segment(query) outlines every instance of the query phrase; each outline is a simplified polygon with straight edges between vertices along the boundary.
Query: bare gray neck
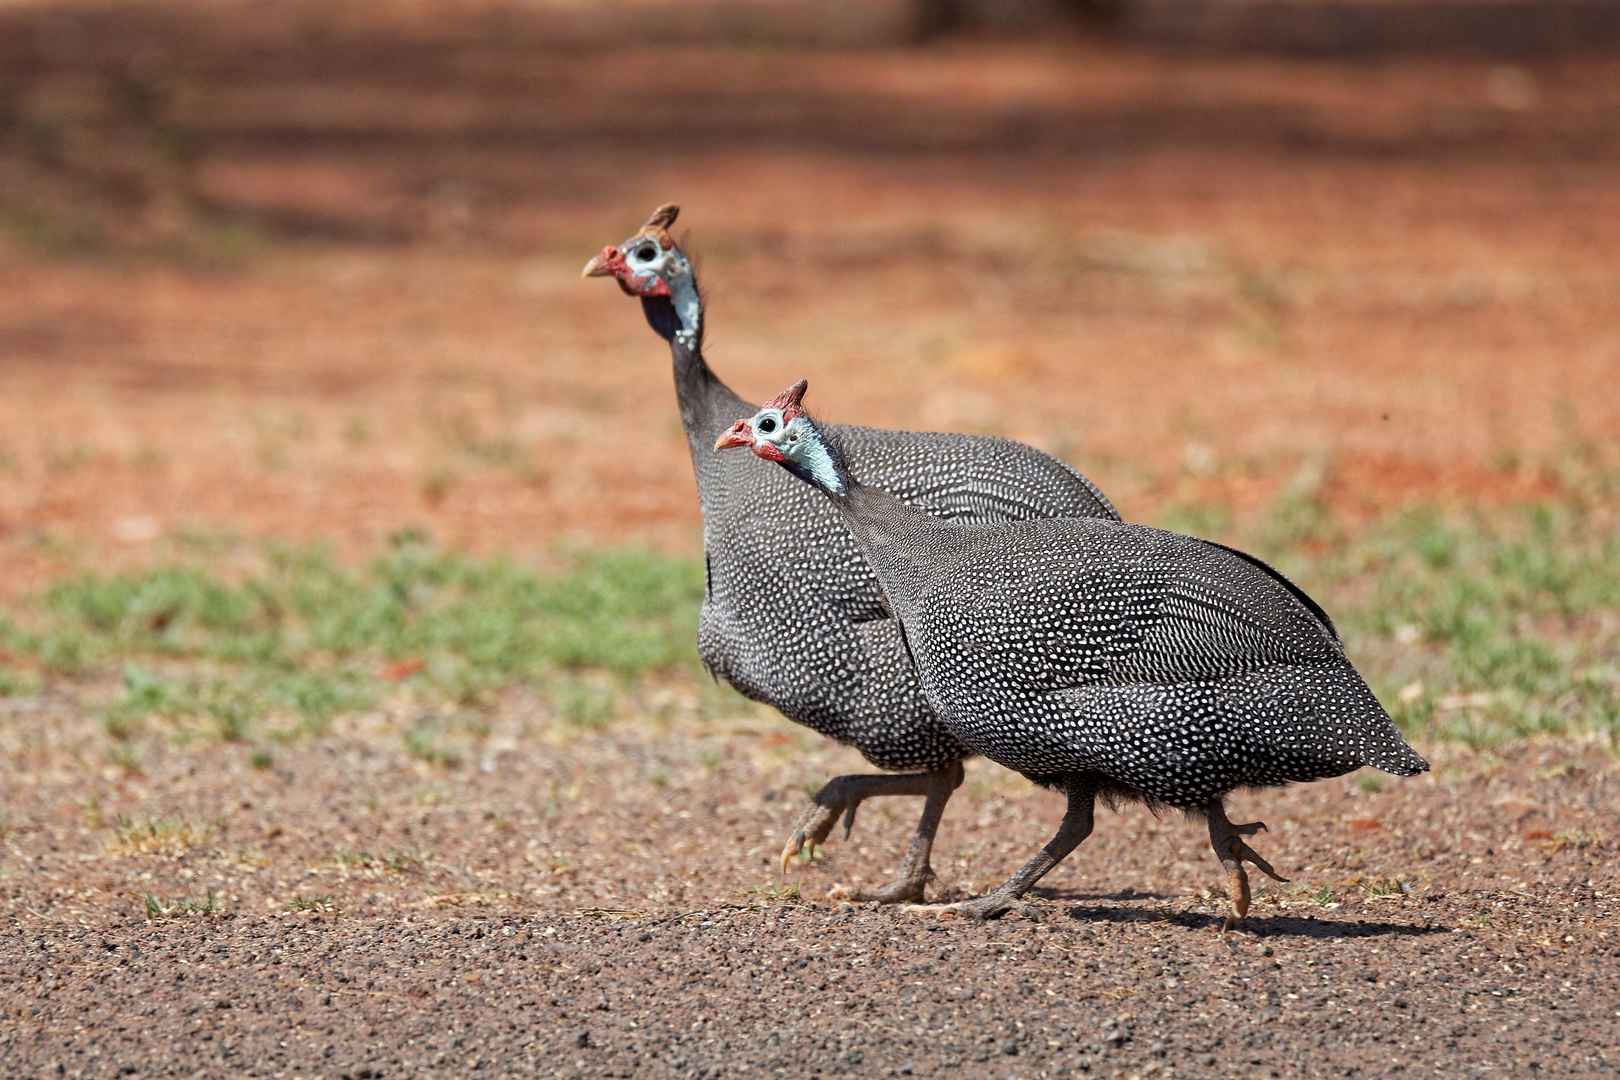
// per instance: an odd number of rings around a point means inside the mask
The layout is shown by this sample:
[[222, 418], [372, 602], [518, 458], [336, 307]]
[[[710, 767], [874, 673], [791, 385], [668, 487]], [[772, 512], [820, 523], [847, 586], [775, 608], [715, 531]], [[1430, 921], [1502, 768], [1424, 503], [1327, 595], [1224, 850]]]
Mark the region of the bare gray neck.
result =
[[670, 342], [678, 407], [687, 438], [705, 514], [718, 502], [724, 482], [724, 469], [713, 445], [719, 435], [738, 420], [753, 414], [757, 407], [742, 400], [709, 369], [700, 352], [700, 346], [694, 347], [678, 337]]

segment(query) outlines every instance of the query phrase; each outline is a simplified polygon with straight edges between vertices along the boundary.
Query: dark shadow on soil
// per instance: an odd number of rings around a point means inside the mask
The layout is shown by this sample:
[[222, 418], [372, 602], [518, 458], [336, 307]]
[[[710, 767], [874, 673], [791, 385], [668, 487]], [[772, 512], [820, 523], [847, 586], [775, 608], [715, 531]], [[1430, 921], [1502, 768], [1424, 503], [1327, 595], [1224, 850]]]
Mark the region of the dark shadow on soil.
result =
[[1129, 888], [1112, 893], [1094, 892], [1085, 892], [1074, 890], [1050, 888], [1038, 888], [1032, 891], [1042, 899], [1054, 902], [1103, 901], [1123, 902], [1142, 901], [1168, 902], [1180, 898], [1174, 895], [1139, 891]]
[[[1450, 933], [1450, 928], [1444, 926], [1403, 924], [1374, 921], [1338, 921], [1285, 916], [1257, 916], [1251, 914], [1233, 929], [1257, 937], [1295, 937], [1321, 940], [1383, 936], [1414, 937]], [[1163, 922], [1194, 930], [1218, 929], [1224, 922], [1224, 917], [1191, 912], [1159, 912], [1139, 909], [1078, 906], [1069, 910], [1069, 917], [1078, 921], [1120, 923]]]

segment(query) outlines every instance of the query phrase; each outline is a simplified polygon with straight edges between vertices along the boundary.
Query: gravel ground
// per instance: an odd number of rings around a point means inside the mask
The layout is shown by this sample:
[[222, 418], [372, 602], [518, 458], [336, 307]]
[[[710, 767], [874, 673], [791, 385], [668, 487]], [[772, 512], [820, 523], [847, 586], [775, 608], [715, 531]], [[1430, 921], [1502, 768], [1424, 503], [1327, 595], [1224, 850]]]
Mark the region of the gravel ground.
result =
[[[0, 724], [4, 921], [0, 936], [0, 1051], [9, 1075], [381, 1077], [487, 1075], [715, 1077], [849, 1075], [1065, 1076], [1614, 1075], [1620, 995], [1612, 831], [1620, 790], [1614, 757], [1585, 745], [1540, 742], [1481, 753], [1429, 746], [1434, 773], [1374, 790], [1359, 777], [1238, 797], [1234, 810], [1271, 823], [1258, 847], [1293, 883], [1263, 889], [1249, 920], [1221, 935], [1220, 873], [1198, 825], [1133, 809], [1101, 816], [1097, 833], [1019, 914], [983, 925], [825, 900], [833, 882], [874, 879], [899, 861], [915, 800], [869, 805], [853, 835], [781, 883], [769, 865], [810, 784], [859, 761], [762, 714], [720, 722], [687, 718], [561, 735], [531, 703], [514, 698], [490, 726], [445, 745], [455, 762], [430, 766], [405, 754], [400, 733], [415, 703], [353, 721], [254, 770], [239, 746], [151, 737], [134, 768], [107, 765], [96, 728], [64, 702], [14, 702]], [[942, 892], [992, 885], [1041, 843], [1061, 815], [1057, 799], [981, 760], [948, 811], [935, 858]], [[173, 904], [213, 895], [215, 912], [182, 914]]]

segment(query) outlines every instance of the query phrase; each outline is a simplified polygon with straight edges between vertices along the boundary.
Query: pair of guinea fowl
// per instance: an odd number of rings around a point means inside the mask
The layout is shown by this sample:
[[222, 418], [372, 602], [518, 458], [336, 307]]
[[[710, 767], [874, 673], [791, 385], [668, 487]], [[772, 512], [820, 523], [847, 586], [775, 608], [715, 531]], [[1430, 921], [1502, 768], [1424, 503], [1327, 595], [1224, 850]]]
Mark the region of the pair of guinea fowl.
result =
[[838, 776], [817, 793], [795, 827], [781, 860], [824, 841], [841, 816], [848, 830], [863, 799], [883, 795], [924, 795], [925, 808], [904, 863], [892, 885], [875, 891], [840, 890], [848, 899], [920, 903], [932, 872], [928, 858], [944, 807], [963, 776], [962, 759], [978, 753], [1068, 796], [1067, 813], [1055, 837], [1006, 883], [982, 897], [938, 909], [979, 917], [1000, 916], [1091, 833], [1095, 801], [1139, 800], [1207, 818], [1212, 848], [1228, 874], [1235, 918], [1245, 915], [1250, 897], [1243, 861], [1278, 876], [1243, 840], [1265, 827], [1230, 823], [1222, 799], [1236, 788], [1279, 785], [1342, 775], [1366, 764], [1402, 776], [1426, 770], [1345, 656], [1331, 619], [1306, 593], [1258, 559], [1220, 545], [1123, 522], [1098, 488], [1063, 462], [1018, 442], [988, 436], [898, 432], [815, 422], [802, 410], [803, 380], [756, 410], [723, 385], [702, 359], [703, 308], [691, 264], [667, 232], [679, 209], [667, 204], [635, 235], [591, 260], [586, 276], [614, 276], [671, 346], [678, 403], [696, 474], [704, 525], [706, 584], [697, 645], [707, 667], [747, 696], [855, 749], [889, 775]]

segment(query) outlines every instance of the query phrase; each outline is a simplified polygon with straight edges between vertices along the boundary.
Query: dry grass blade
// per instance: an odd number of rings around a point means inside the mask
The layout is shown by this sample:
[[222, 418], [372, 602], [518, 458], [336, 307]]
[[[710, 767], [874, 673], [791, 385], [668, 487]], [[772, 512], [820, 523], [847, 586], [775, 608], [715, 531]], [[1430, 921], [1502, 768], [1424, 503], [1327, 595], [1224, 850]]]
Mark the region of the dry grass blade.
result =
[[134, 855], [151, 854], [179, 857], [203, 846], [224, 825], [224, 818], [194, 821], [183, 818], [147, 817], [139, 821], [133, 821], [120, 815], [115, 820], [113, 835], [103, 843], [102, 852], [108, 855]]

